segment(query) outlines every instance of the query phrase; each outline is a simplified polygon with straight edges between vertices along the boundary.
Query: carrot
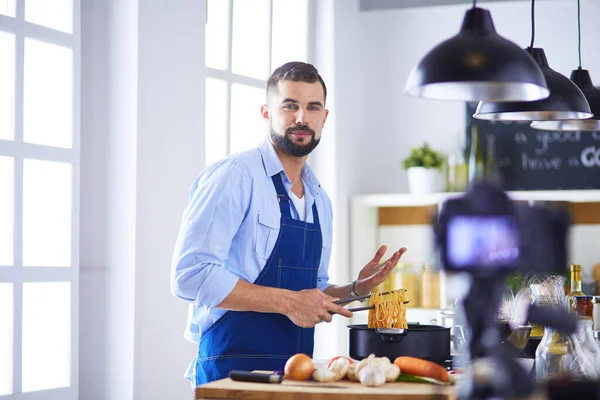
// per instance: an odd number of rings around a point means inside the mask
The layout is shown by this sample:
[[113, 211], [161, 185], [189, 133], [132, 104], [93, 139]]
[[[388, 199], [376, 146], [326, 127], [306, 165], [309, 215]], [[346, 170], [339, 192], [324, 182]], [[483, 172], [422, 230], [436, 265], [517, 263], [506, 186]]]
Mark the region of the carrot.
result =
[[400, 369], [402, 373], [431, 378], [435, 379], [442, 382], [448, 382], [449, 379], [447, 370], [433, 362], [413, 357], [402, 356], [396, 358], [394, 362]]

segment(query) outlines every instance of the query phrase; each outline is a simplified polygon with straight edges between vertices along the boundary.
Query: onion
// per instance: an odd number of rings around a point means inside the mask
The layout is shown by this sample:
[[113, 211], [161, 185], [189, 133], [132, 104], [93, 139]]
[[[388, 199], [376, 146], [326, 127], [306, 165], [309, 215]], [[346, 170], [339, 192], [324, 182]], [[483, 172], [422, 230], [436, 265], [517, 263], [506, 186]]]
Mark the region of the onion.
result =
[[306, 380], [310, 379], [314, 371], [314, 365], [311, 358], [305, 354], [299, 353], [288, 359], [285, 365], [284, 370], [284, 379], [297, 380]]

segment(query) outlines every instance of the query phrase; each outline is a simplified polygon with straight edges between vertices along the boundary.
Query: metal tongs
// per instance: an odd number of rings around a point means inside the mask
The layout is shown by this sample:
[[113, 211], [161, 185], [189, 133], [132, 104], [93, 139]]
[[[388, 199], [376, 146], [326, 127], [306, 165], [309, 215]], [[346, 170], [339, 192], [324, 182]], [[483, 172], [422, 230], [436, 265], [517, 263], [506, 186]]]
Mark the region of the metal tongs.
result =
[[[332, 303], [339, 305], [346, 304], [355, 301], [361, 301], [367, 299], [371, 297], [371, 294], [361, 296], [345, 298], [338, 300]], [[366, 306], [364, 307], [350, 308], [349, 311], [354, 312], [367, 310], [374, 309], [374, 306]], [[392, 293], [389, 291], [385, 291], [387, 292], [382, 292], [381, 295], [386, 295]], [[405, 300], [404, 304], [408, 304], [410, 302]]]

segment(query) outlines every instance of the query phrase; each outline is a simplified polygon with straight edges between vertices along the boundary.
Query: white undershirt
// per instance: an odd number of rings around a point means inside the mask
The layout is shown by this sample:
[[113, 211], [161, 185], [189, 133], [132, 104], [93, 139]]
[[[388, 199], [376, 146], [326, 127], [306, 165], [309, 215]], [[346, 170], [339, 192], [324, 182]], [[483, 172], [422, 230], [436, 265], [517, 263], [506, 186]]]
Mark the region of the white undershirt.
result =
[[306, 220], [305, 199], [305, 197], [299, 198], [292, 192], [290, 190], [290, 196], [292, 200], [299, 215], [299, 220], [304, 221]]

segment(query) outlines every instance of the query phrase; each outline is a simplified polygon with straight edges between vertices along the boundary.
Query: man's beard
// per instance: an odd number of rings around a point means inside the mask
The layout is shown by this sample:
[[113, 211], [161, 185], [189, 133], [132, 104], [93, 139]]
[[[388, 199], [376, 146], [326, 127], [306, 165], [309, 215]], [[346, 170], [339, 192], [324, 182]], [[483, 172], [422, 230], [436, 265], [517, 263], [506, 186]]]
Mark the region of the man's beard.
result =
[[[311, 153], [319, 143], [321, 139], [315, 139], [315, 132], [307, 126], [297, 126], [286, 129], [285, 135], [280, 135], [271, 128], [270, 129], [270, 136], [273, 142], [279, 149], [288, 154], [297, 157], [303, 157]], [[306, 136], [307, 142], [306, 144], [296, 144], [289, 138], [294, 130], [302, 130], [310, 133], [310, 136]]]

